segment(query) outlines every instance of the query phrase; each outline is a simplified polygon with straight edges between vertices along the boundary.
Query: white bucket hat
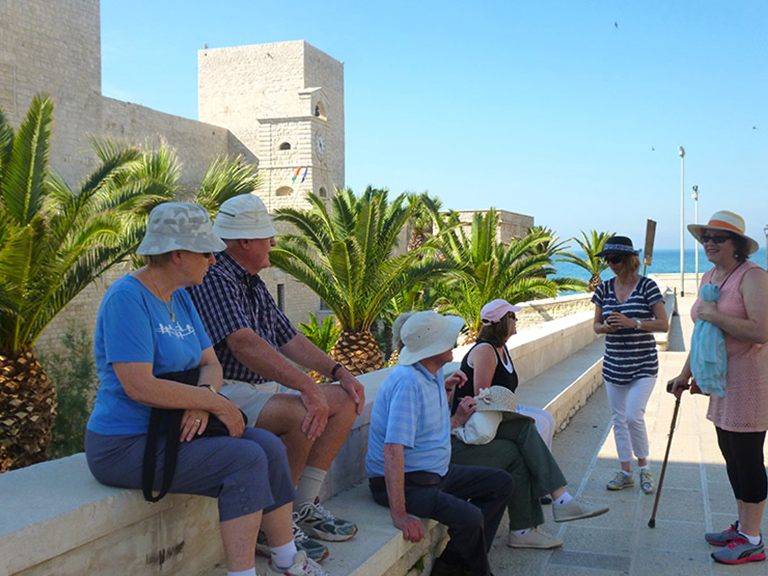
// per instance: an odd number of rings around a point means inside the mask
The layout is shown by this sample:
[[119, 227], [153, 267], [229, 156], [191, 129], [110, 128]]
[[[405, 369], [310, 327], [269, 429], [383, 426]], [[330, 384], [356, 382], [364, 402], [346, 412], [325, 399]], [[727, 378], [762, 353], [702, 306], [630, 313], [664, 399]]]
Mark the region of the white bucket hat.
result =
[[690, 233], [700, 242], [700, 238], [703, 230], [716, 230], [729, 232], [745, 239], [747, 243], [747, 255], [751, 255], [759, 250], [759, 243], [745, 234], [745, 223], [742, 217], [730, 211], [718, 211], [712, 216], [707, 224], [691, 224], [687, 226]]
[[277, 235], [277, 231], [272, 224], [269, 214], [265, 205], [259, 197], [253, 194], [243, 194], [229, 199], [221, 205], [213, 228], [214, 232], [221, 238], [234, 240], [245, 239], [262, 239], [271, 238]]
[[510, 390], [502, 386], [491, 386], [481, 390], [479, 394], [475, 397], [476, 403], [476, 411], [480, 412], [489, 411], [497, 411], [502, 412], [505, 419], [510, 417], [516, 413], [517, 403], [516, 395]]
[[399, 364], [406, 365], [411, 365], [422, 360], [442, 353], [452, 349], [464, 324], [464, 320], [457, 316], [444, 316], [432, 311], [422, 311], [414, 314], [406, 321], [401, 330], [401, 339], [404, 345], [399, 356]]
[[198, 253], [219, 252], [226, 248], [226, 244], [214, 234], [208, 213], [202, 206], [192, 203], [168, 202], [156, 206], [150, 214], [145, 235], [136, 251], [137, 255], [157, 255], [166, 253], [176, 250], [185, 250]]

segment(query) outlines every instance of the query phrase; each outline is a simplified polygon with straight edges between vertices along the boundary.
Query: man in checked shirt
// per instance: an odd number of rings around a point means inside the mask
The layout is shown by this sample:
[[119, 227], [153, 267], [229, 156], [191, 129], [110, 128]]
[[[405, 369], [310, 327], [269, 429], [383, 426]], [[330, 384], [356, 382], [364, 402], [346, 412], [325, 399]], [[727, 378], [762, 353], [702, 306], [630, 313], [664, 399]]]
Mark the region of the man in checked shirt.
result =
[[[264, 203], [256, 195], [244, 194], [222, 203], [213, 230], [228, 245], [224, 252], [216, 254], [216, 264], [210, 267], [202, 285], [189, 290], [209, 335], [224, 372], [224, 385], [221, 391], [246, 413], [250, 424], [270, 431], [279, 436], [286, 446], [293, 478], [299, 496], [294, 505], [294, 537], [298, 549], [318, 562], [328, 556], [328, 550], [324, 545], [307, 537], [331, 541], [349, 540], [358, 531], [355, 524], [335, 517], [319, 503], [318, 494], [328, 469], [365, 404], [364, 389], [355, 377], [297, 331], [276, 304], [258, 273], [270, 266], [269, 253], [275, 242], [276, 232]], [[338, 381], [337, 385], [320, 386], [294, 365], [290, 361]], [[261, 534], [256, 552], [267, 554], [270, 548]], [[289, 391], [277, 393], [280, 384]]]

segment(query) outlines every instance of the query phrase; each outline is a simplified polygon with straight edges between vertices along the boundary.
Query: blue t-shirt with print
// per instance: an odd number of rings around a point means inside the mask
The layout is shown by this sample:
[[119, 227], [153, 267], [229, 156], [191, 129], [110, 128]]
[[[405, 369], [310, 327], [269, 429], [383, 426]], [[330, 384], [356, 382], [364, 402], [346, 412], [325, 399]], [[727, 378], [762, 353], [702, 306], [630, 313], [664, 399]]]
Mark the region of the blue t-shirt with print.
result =
[[105, 435], [134, 434], [146, 433], [151, 409], [129, 397], [117, 378], [112, 365], [116, 362], [130, 362], [151, 363], [153, 375], [196, 368], [200, 363], [202, 351], [209, 348], [211, 344], [197, 312], [187, 292], [181, 288], [172, 294], [175, 321], [171, 322], [170, 309], [134, 276], [127, 275], [114, 283], [106, 292], [98, 312], [94, 340], [95, 361], [100, 385], [88, 426], [88, 430]]

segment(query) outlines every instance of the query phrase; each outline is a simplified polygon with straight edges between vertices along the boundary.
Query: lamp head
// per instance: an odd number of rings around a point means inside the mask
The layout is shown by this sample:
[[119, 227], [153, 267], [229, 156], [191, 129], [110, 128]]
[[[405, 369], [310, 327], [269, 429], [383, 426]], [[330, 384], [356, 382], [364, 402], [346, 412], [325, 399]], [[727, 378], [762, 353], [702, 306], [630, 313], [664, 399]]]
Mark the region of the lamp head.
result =
[[684, 158], [685, 154], [685, 150], [684, 150], [683, 146], [679, 146], [679, 156], [682, 158]]

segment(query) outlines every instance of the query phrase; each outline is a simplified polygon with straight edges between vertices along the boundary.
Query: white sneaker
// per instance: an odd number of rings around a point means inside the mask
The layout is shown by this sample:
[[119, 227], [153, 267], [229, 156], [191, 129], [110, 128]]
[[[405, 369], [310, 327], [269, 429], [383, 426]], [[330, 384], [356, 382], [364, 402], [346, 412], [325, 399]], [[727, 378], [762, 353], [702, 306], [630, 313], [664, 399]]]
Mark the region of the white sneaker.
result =
[[516, 534], [512, 531], [509, 532], [507, 545], [512, 548], [550, 549], [559, 547], [563, 545], [563, 540], [557, 538], [542, 531], [539, 526], [531, 529], [525, 534], [522, 535]]
[[294, 564], [286, 569], [282, 569], [274, 565], [273, 561], [270, 559], [266, 572], [267, 576], [330, 576], [330, 574], [322, 569], [319, 564], [308, 558], [305, 552], [298, 552], [294, 557]]

